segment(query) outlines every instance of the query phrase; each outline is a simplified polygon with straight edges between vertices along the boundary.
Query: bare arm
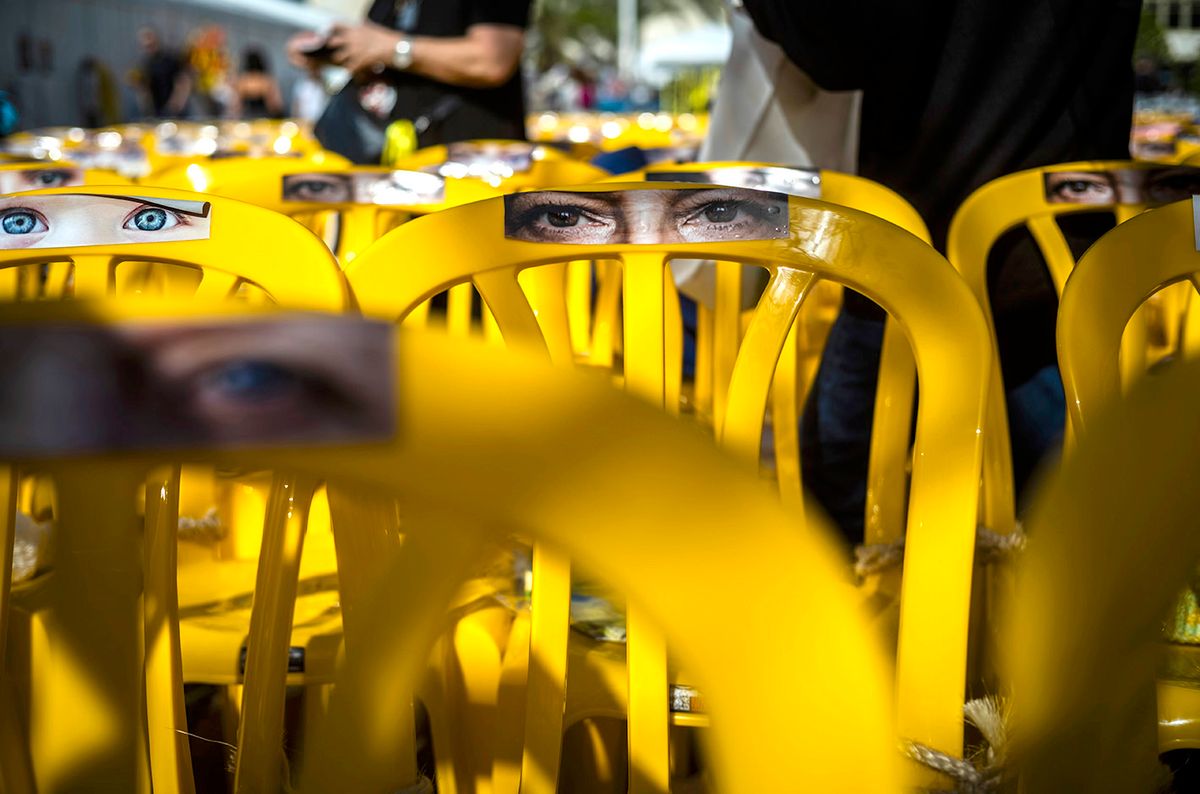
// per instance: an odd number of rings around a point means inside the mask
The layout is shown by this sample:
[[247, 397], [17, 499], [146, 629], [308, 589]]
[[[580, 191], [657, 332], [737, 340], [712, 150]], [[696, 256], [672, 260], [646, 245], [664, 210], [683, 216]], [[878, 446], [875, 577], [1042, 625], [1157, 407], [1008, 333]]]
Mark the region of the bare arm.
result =
[[[500, 24], [476, 24], [469, 27], [463, 37], [411, 37], [413, 62], [408, 71], [451, 85], [482, 88], [502, 85], [516, 72], [524, 45], [524, 31], [516, 26]], [[354, 72], [376, 70], [390, 66], [396, 45], [405, 35], [371, 23], [350, 27], [335, 27], [329, 38], [329, 44], [336, 49], [333, 61]]]
[[181, 113], [185, 108], [193, 86], [191, 74], [186, 70], [180, 72], [174, 82], [173, 89], [166, 106], [167, 110], [173, 114]]

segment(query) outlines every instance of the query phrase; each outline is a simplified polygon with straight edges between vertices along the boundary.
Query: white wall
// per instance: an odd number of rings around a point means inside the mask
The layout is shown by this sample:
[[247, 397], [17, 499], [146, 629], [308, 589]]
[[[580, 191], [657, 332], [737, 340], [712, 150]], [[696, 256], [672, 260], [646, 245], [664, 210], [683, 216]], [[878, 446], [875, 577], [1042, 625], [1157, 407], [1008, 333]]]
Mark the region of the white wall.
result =
[[[169, 49], [182, 48], [190, 31], [209, 24], [220, 24], [225, 28], [231, 65], [236, 69], [246, 46], [257, 45], [269, 54], [272, 71], [280, 78], [286, 98], [296, 74], [283, 57], [282, 46], [294, 30], [325, 24], [331, 17], [330, 12], [280, 0], [0, 0], [0, 88], [15, 92], [21, 105], [23, 127], [80, 123], [75, 80], [76, 66], [89, 54], [105, 62], [121, 86], [128, 106], [133, 98], [124, 78], [141, 57], [135, 34], [145, 24], [157, 29]], [[23, 33], [34, 40], [35, 69], [23, 72], [18, 69], [18, 40]], [[49, 45], [52, 53], [50, 69], [42, 69], [39, 50], [43, 41]]]

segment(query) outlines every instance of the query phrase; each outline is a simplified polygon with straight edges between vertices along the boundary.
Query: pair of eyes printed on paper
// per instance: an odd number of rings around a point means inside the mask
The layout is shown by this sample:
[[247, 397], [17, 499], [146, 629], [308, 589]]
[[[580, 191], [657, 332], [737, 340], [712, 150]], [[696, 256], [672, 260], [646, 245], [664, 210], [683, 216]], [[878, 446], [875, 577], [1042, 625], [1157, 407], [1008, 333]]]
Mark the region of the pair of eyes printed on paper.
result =
[[285, 175], [282, 180], [282, 199], [286, 202], [326, 204], [359, 204], [385, 206], [415, 206], [439, 204], [445, 201], [445, 178], [436, 174], [417, 171], [380, 170], [376, 171], [347, 173], [329, 172], [316, 172]]
[[788, 195], [820, 198], [820, 176], [818, 171], [778, 167], [726, 167], [703, 170], [659, 170], [646, 173], [647, 182], [684, 182], [722, 186], [688, 189], [594, 192], [542, 191], [505, 196], [505, 237], [521, 241], [595, 245], [618, 244], [676, 244], [779, 239], [789, 237]]
[[1175, 167], [1166, 166], [1157, 168], [1065, 171], [1049, 172], [1044, 175], [1045, 197], [1050, 204], [1107, 205], [1121, 204], [1136, 205], [1160, 205], [1188, 199], [1200, 193], [1200, 168], [1181, 166]]
[[393, 326], [348, 316], [295, 315], [283, 318], [230, 323], [162, 321], [100, 326], [0, 327], [0, 353], [10, 364], [0, 386], [0, 455], [10, 458], [143, 449], [339, 443], [384, 440], [395, 435]]

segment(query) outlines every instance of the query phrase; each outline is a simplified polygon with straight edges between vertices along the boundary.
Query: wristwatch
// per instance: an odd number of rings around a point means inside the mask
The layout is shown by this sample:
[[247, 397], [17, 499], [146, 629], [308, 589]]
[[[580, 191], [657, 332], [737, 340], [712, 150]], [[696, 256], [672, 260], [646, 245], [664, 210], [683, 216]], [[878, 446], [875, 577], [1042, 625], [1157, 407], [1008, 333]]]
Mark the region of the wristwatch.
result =
[[408, 36], [402, 36], [395, 45], [394, 51], [391, 62], [391, 67], [397, 70], [406, 70], [413, 64], [412, 41]]

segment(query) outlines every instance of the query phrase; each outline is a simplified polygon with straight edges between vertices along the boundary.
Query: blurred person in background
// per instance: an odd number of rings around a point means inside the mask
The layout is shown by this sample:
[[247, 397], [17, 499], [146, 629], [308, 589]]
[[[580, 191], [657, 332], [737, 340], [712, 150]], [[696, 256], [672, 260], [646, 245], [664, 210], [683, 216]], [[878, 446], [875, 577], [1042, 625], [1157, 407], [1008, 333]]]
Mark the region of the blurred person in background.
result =
[[314, 65], [304, 70], [300, 76], [293, 82], [289, 111], [290, 116], [295, 119], [312, 124], [318, 120], [323, 112], [329, 100], [329, 96], [322, 78], [320, 67]]
[[242, 68], [233, 85], [233, 116], [245, 119], [270, 118], [279, 118], [283, 116], [284, 108], [281, 92], [277, 81], [270, 73], [265, 56], [260, 49], [252, 47], [246, 50], [243, 57]]
[[192, 97], [201, 115], [208, 118], [218, 118], [226, 115], [234, 101], [233, 91], [230, 85], [230, 67], [226, 47], [226, 37], [224, 29], [218, 25], [209, 25], [193, 32], [189, 39], [188, 55], [187, 60], [193, 81]]
[[76, 86], [77, 102], [82, 125], [91, 128], [104, 126], [116, 123], [119, 119], [119, 100], [116, 82], [107, 66], [96, 57], [89, 55], [81, 60], [76, 70]]
[[192, 88], [192, 78], [186, 65], [181, 58], [165, 50], [156, 31], [148, 26], [138, 30], [138, 38], [143, 54], [136, 80], [143, 97], [143, 109], [145, 114], [157, 118], [181, 116], [185, 113]]
[[[985, 183], [1012, 172], [1061, 162], [1128, 158], [1134, 86], [1132, 59], [1142, 0], [929, 0], [918, 4], [873, 0], [839, 4], [816, 0], [742, 0], [761, 35], [776, 42], [793, 62], [825, 90], [863, 90], [858, 173], [896, 190], [916, 207], [930, 228], [935, 247], [944, 251], [951, 217], [967, 196]], [[872, 413], [884, 321], [883, 309], [849, 290], [834, 326], [805, 413], [802, 431], [804, 482], [852, 541], [861, 543]], [[1010, 419], [1015, 473], [1018, 489], [1056, 442], [1065, 421], [1065, 401], [1055, 353], [1056, 293], [1032, 236], [1022, 226], [999, 239], [989, 258], [989, 281]], [[1060, 223], [1076, 256], [1114, 224], [1111, 213], [1066, 216]]]
[[[519, 67], [532, 0], [374, 0], [362, 25], [335, 25], [326, 37], [311, 33], [296, 35], [288, 45], [289, 59], [305, 69], [325, 59], [350, 71], [355, 76], [358, 103], [384, 123], [403, 119], [414, 121], [422, 146], [479, 138], [525, 139], [525, 105]], [[335, 98], [317, 130], [319, 139], [326, 123], [352, 123], [329, 117], [337, 103]], [[379, 159], [367, 153], [359, 160]]]

